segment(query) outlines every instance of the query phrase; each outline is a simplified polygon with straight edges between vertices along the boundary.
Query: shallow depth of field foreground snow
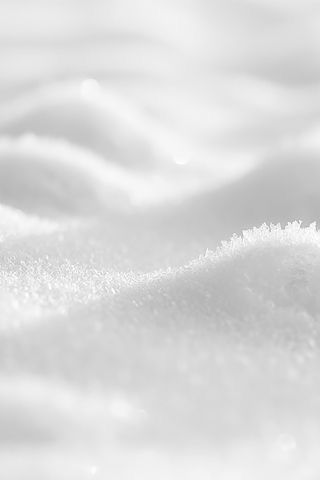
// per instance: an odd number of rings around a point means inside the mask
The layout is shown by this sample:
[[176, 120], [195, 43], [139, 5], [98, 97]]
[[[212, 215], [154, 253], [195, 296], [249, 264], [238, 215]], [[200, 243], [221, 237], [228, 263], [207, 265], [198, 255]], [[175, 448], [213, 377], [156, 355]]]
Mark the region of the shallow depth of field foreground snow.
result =
[[0, 1], [0, 405], [0, 480], [318, 480], [320, 476], [320, 235], [320, 96], [319, 7], [311, 1], [217, 0], [110, 1], [66, 0], [62, 2], [30, 0], [22, 8], [19, 0]]

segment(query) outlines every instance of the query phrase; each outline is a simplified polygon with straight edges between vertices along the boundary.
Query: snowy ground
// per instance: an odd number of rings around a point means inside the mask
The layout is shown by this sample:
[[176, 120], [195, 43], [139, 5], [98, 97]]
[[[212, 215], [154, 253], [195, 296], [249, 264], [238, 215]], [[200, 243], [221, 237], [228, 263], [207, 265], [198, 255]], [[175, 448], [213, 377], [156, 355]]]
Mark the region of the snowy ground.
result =
[[320, 476], [319, 446], [320, 442], [320, 234], [315, 223], [320, 217], [320, 79], [319, 6], [313, 2], [248, 0], [97, 1], [0, 0], [0, 478], [6, 480], [159, 479], [240, 480], [318, 480]]

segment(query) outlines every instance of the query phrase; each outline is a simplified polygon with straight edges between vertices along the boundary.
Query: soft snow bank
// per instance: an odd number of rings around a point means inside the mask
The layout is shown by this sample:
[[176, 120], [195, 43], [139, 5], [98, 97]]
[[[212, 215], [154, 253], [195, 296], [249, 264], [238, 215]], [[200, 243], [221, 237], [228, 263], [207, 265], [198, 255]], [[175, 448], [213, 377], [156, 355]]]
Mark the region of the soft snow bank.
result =
[[173, 164], [174, 135], [167, 133], [139, 111], [127, 103], [113, 91], [109, 91], [107, 87], [102, 88], [96, 80], [86, 79], [82, 81], [54, 84], [38, 90], [31, 94], [2, 106], [0, 117], [0, 127], [2, 132], [11, 135], [20, 135], [24, 133], [29, 133], [65, 139], [83, 146], [101, 155], [107, 160], [116, 162], [131, 167], [151, 170], [157, 168], [160, 172], [167, 164]]
[[18, 237], [19, 238], [31, 235], [37, 235], [48, 234], [59, 231], [62, 227], [57, 223], [50, 220], [40, 218], [34, 215], [25, 214], [23, 211], [4, 205], [0, 205], [0, 242], [2, 242], [8, 238]]
[[[244, 231], [242, 237], [234, 236], [230, 242], [226, 242], [214, 252], [207, 251], [206, 255], [183, 267], [145, 276], [136, 287], [121, 294], [120, 311], [134, 319], [154, 317], [169, 326], [178, 322], [179, 328], [191, 321], [194, 328], [201, 325], [210, 328], [225, 319], [225, 324], [221, 329], [242, 329], [244, 336], [250, 337], [250, 329], [253, 328], [255, 333], [261, 329], [261, 337], [266, 333], [267, 323], [271, 321], [271, 335], [281, 337], [281, 316], [289, 318], [292, 314], [292, 329], [298, 328], [294, 319], [296, 314], [304, 314], [316, 318], [320, 311], [318, 288], [320, 280], [320, 236], [314, 224], [307, 228], [301, 228], [300, 223], [294, 222], [282, 230], [280, 225], [263, 226], [249, 231]], [[303, 338], [302, 334], [295, 339]]]
[[[139, 190], [143, 190], [139, 179], [119, 167], [106, 163], [98, 156], [84, 149], [62, 141], [28, 135], [19, 138], [1, 137], [0, 142], [0, 201], [30, 213], [52, 216], [83, 215], [97, 215], [103, 211], [119, 211], [129, 210], [139, 197]], [[24, 172], [20, 176], [17, 172]]]
[[[291, 436], [303, 453], [320, 438], [313, 424], [319, 408], [318, 385], [315, 381], [319, 359], [318, 349], [320, 337], [318, 321], [319, 309], [318, 290], [320, 271], [320, 239], [314, 225], [304, 229], [296, 222], [282, 230], [280, 226], [264, 227], [244, 233], [242, 238], [234, 238], [215, 252], [209, 252], [203, 257], [182, 268], [138, 277], [124, 278], [117, 291], [106, 291], [103, 299], [93, 298], [90, 306], [75, 309], [68, 317], [54, 316], [27, 329], [21, 327], [13, 333], [8, 330], [1, 336], [0, 361], [3, 371], [19, 374], [34, 374], [47, 379], [64, 378], [72, 385], [91, 388], [106, 401], [109, 395], [116, 392], [143, 413], [134, 430], [120, 422], [115, 422], [115, 439], [126, 439], [121, 445], [140, 443], [158, 449], [167, 449], [169, 444], [182, 451], [197, 444], [232, 461], [235, 453], [230, 446], [238, 443], [249, 450], [253, 438], [261, 451], [271, 455], [283, 436]], [[101, 427], [97, 418], [91, 427], [99, 434]], [[292, 465], [301, 460], [293, 452]]]

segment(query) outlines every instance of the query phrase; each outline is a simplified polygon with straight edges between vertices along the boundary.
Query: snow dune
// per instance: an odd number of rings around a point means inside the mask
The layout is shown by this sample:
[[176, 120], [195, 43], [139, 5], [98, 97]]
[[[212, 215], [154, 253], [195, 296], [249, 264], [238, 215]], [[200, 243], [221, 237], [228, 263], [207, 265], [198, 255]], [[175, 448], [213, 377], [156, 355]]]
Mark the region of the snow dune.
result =
[[46, 219], [40, 219], [39, 217], [32, 215], [27, 215], [21, 211], [11, 207], [0, 205], [0, 241], [3, 242], [7, 239], [14, 238], [19, 238], [30, 235], [40, 235], [49, 234], [58, 231], [60, 227], [56, 222]]
[[[316, 379], [319, 362], [319, 302], [318, 298], [320, 237], [315, 225], [303, 229], [297, 221], [283, 229], [279, 226], [265, 226], [246, 232], [181, 268], [119, 279], [117, 290], [106, 291], [98, 298], [91, 297], [86, 307], [70, 303], [68, 314], [51, 315], [33, 324], [20, 324], [17, 329], [2, 331], [0, 361], [3, 374], [0, 395], [1, 412], [6, 416], [2, 423], [1, 440], [4, 458], [12, 475], [21, 475], [18, 467], [14, 467], [7, 449], [20, 452], [22, 445], [28, 445], [22, 456], [22, 462], [33, 462], [39, 447], [50, 460], [46, 467], [39, 457], [34, 469], [48, 476], [54, 458], [60, 461], [66, 455], [64, 464], [71, 476], [74, 468], [83, 479], [94, 466], [102, 473], [127, 477], [126, 463], [141, 460], [134, 467], [139, 474], [149, 476], [153, 464], [168, 472], [169, 478], [175, 478], [176, 470], [181, 473], [181, 463], [192, 447], [191, 470], [205, 464], [203, 475], [224, 471], [226, 478], [235, 478], [239, 471], [254, 479], [263, 464], [266, 473], [299, 476], [304, 470], [305, 462], [317, 466], [313, 447], [319, 440], [319, 433], [313, 424], [319, 408]], [[72, 282], [56, 276], [57, 289], [66, 290]], [[168, 444], [177, 454], [168, 458]], [[76, 456], [85, 451], [83, 462]], [[226, 464], [238, 467], [233, 472]], [[80, 292], [83, 285], [75, 279]], [[98, 277], [89, 274], [92, 282]]]
[[164, 129], [143, 117], [142, 113], [132, 107], [111, 89], [102, 88], [96, 80], [90, 78], [78, 81], [53, 84], [45, 88], [36, 89], [34, 93], [22, 97], [3, 106], [0, 118], [0, 127], [2, 132], [12, 135], [18, 135], [26, 132], [46, 136], [65, 139], [83, 146], [99, 154], [109, 160], [135, 168], [156, 169], [164, 168], [165, 164], [172, 160], [172, 146], [167, 146], [170, 136], [166, 139]]
[[[106, 164], [103, 159], [88, 150], [83, 149], [69, 143], [49, 138], [43, 138], [32, 135], [25, 135], [19, 138], [9, 137], [0, 137], [0, 202], [18, 208], [27, 212], [49, 217], [54, 216], [85, 216], [98, 214], [103, 209], [107, 211], [109, 209], [130, 210], [137, 194], [139, 182], [134, 176], [120, 168], [111, 164]], [[23, 175], [17, 175], [18, 171], [23, 171]]]
[[[243, 237], [233, 237], [230, 243], [226, 242], [214, 252], [208, 250], [204, 256], [177, 270], [171, 270], [146, 277], [145, 284], [138, 284], [136, 300], [129, 295], [129, 309], [148, 309], [150, 316], [154, 311], [161, 319], [166, 318], [169, 323], [174, 321], [169, 313], [171, 308], [174, 317], [180, 317], [182, 323], [186, 316], [196, 323], [201, 323], [202, 315], [209, 321], [222, 314], [241, 320], [247, 317], [254, 317], [254, 323], [258, 324], [259, 316], [265, 317], [272, 316], [273, 311], [288, 309], [294, 312], [304, 312], [316, 316], [319, 312], [320, 305], [318, 300], [320, 237], [314, 223], [309, 228], [301, 228], [299, 222], [294, 222], [282, 230], [280, 224], [269, 227], [265, 224], [259, 228], [243, 232]], [[162, 314], [162, 307], [167, 310], [166, 314]], [[127, 300], [125, 291], [124, 299]]]

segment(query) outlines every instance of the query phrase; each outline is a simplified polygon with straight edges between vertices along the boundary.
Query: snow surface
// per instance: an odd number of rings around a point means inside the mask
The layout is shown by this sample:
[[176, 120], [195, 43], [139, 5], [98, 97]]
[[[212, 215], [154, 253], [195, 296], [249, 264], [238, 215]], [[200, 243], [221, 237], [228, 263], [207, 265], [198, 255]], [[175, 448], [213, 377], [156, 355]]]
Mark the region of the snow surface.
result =
[[316, 480], [320, 477], [319, 445], [320, 275], [319, 113], [320, 109], [318, 31], [319, 7], [312, 2], [266, 2], [262, 0], [164, 1], [160, 4], [143, 0], [108, 2], [42, 2], [31, 0], [17, 17], [18, 0], [0, 3], [0, 40], [2, 59], [0, 83], [0, 478], [11, 480], [133, 479]]

